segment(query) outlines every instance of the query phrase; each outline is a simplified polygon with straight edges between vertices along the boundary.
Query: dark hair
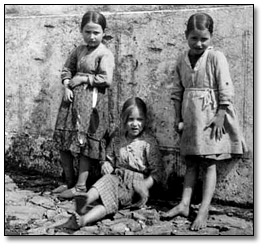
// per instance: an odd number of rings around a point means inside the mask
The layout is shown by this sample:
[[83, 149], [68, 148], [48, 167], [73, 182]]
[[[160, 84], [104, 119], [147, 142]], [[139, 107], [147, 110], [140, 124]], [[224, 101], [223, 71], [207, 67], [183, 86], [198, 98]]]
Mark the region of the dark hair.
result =
[[211, 35], [213, 32], [213, 27], [214, 23], [212, 17], [209, 15], [205, 13], [197, 13], [190, 16], [190, 17], [187, 23], [187, 27], [185, 32], [186, 36], [188, 36], [190, 32], [197, 29], [198, 30], [203, 30], [208, 29]]
[[146, 119], [147, 117], [147, 107], [145, 103], [141, 98], [137, 97], [133, 97], [128, 99], [127, 99], [123, 105], [121, 115], [122, 121], [124, 125], [125, 125], [131, 112], [134, 107], [137, 107], [143, 114]]
[[98, 12], [90, 11], [88, 11], [83, 15], [81, 23], [81, 29], [82, 31], [84, 27], [87, 23], [92, 22], [96, 24], [98, 24], [102, 27], [103, 31], [105, 30], [106, 26], [106, 19], [104, 15]]

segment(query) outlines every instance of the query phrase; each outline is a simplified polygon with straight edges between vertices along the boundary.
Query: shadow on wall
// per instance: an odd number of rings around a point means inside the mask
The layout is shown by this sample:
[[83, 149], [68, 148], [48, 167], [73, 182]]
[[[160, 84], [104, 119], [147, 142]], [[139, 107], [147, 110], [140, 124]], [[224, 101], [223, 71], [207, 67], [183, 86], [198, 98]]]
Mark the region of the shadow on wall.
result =
[[[226, 205], [238, 206], [247, 207], [252, 205], [253, 197], [252, 197], [249, 185], [247, 181], [252, 174], [249, 174], [253, 167], [249, 167], [249, 163], [248, 159], [236, 158], [232, 158], [234, 159], [222, 160], [217, 166], [217, 183], [214, 197], [213, 202]], [[179, 164], [175, 163], [171, 173], [168, 174], [167, 185], [168, 185], [166, 193], [168, 200], [175, 200], [180, 201], [182, 194], [184, 181], [184, 177], [186, 170], [186, 165], [184, 159], [180, 156], [178, 163]], [[203, 178], [206, 172], [202, 169], [199, 170], [198, 179], [195, 185], [191, 202], [193, 204], [197, 204], [201, 203], [202, 198]], [[177, 172], [181, 169], [181, 175]], [[246, 201], [241, 200], [242, 198], [246, 198]], [[174, 166], [178, 165], [178, 167]]]
[[[5, 153], [5, 171], [12, 168], [21, 169], [36, 170], [44, 174], [58, 177], [61, 173], [59, 158], [59, 154], [52, 139], [52, 130], [47, 130], [51, 128], [51, 102], [53, 91], [49, 90], [48, 84], [44, 86], [33, 100], [34, 109], [25, 124], [22, 119], [22, 115], [18, 115], [20, 121], [20, 125], [17, 125], [18, 132], [12, 136], [9, 142], [8, 148]], [[24, 104], [24, 100], [20, 98], [18, 106], [24, 107], [29, 105]]]
[[[43, 176], [44, 180], [51, 179], [51, 186], [55, 187], [55, 185], [64, 182], [64, 178], [58, 150], [54, 141], [52, 138], [53, 130], [47, 130], [51, 128], [50, 117], [51, 119], [51, 111], [50, 102], [52, 91], [43, 89], [34, 100], [36, 105], [29, 119], [23, 126], [19, 127], [21, 131], [12, 136], [9, 141], [7, 150], [5, 152], [5, 173], [11, 176], [15, 183], [22, 188], [28, 187], [27, 185], [29, 181], [34, 175]], [[88, 183], [90, 185], [94, 183], [100, 175], [100, 168], [96, 164], [90, 172]], [[77, 172], [78, 160], [76, 157], [74, 160], [75, 173]], [[20, 106], [24, 106], [24, 104], [20, 104]]]
[[[52, 140], [48, 140], [44, 137], [40, 137], [36, 138], [26, 133], [18, 133], [11, 138], [11, 142], [9, 147], [5, 154], [5, 174], [9, 175], [19, 188], [23, 189], [30, 188], [35, 184], [34, 181], [39, 177], [43, 178], [39, 185], [50, 185], [54, 188], [62, 179], [62, 174], [60, 166], [59, 155], [55, 148]], [[31, 189], [35, 191], [35, 187]]]
[[[26, 133], [22, 133], [12, 137], [10, 146], [5, 155], [5, 174], [9, 175], [19, 188], [24, 189], [36, 190], [37, 186], [41, 187], [44, 184], [44, 190], [49, 188], [50, 190], [58, 186], [59, 184], [64, 183], [65, 179], [63, 174], [58, 150], [57, 150], [54, 142], [52, 139], [48, 139], [41, 137], [36, 138]], [[100, 172], [100, 168], [98, 164], [95, 164], [95, 166], [91, 167], [89, 178], [87, 182], [89, 187], [101, 176]], [[75, 175], [78, 170], [78, 158], [74, 158], [74, 163]]]

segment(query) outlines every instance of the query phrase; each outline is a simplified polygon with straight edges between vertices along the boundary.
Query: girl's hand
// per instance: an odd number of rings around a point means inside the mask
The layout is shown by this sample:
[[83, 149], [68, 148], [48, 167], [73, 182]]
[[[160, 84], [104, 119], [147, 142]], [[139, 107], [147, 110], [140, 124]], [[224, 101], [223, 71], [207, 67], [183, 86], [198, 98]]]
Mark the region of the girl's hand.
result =
[[178, 126], [178, 130], [180, 134], [182, 132], [184, 127], [184, 123], [183, 122], [179, 122]]
[[149, 190], [147, 184], [145, 180], [134, 180], [133, 183], [133, 187], [135, 192], [139, 195], [140, 199], [135, 203], [132, 206], [131, 204], [131, 208], [141, 208], [145, 205], [148, 200], [149, 196]]
[[85, 76], [79, 75], [74, 76], [70, 81], [70, 84], [68, 84], [72, 87], [74, 87], [80, 85], [80, 84], [85, 82], [87, 81], [87, 77]]
[[177, 133], [181, 133], [182, 132], [184, 127], [184, 123], [182, 122], [175, 122], [174, 127], [174, 128]]
[[150, 175], [149, 177], [143, 180], [134, 180], [133, 182], [133, 186], [134, 190], [140, 197], [140, 198], [136, 203], [131, 206], [131, 208], [140, 208], [144, 206], [148, 200], [149, 196], [149, 188], [151, 188], [154, 183], [154, 181], [152, 177]]
[[111, 174], [113, 171], [114, 170], [110, 162], [105, 161], [102, 165], [101, 168], [101, 174], [103, 175], [107, 174]]
[[72, 102], [73, 98], [73, 92], [67, 87], [65, 87], [64, 101], [68, 102]]
[[212, 128], [212, 129], [210, 137], [211, 139], [215, 138], [216, 140], [220, 140], [222, 139], [222, 135], [226, 133], [224, 126], [225, 112], [225, 110], [219, 110], [215, 117], [213, 118], [205, 128], [204, 130], [205, 130], [210, 127]]

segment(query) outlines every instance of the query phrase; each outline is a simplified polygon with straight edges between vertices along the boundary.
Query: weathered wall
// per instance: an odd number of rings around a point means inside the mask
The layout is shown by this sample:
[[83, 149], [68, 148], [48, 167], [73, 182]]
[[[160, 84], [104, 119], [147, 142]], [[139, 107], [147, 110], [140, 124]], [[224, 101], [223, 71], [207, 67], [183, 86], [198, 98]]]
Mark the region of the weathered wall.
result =
[[[167, 177], [172, 194], [179, 195], [174, 190], [177, 179], [184, 174], [185, 168], [177, 147], [178, 137], [173, 130], [173, 106], [170, 100], [170, 88], [172, 84], [171, 73], [179, 51], [187, 48], [184, 35], [185, 23], [189, 16], [196, 11], [203, 11], [209, 13], [215, 21], [214, 40], [215, 47], [223, 51], [228, 59], [236, 92], [235, 104], [239, 117], [242, 129], [249, 148], [249, 153], [239, 164], [221, 165], [222, 175], [215, 197], [222, 200], [249, 203], [253, 202], [253, 18], [253, 6], [198, 6], [180, 5], [176, 6], [168, 5], [136, 5], [132, 6], [124, 5], [91, 6], [91, 8], [103, 11], [108, 21], [108, 29], [106, 39], [108, 47], [113, 51], [116, 61], [116, 66], [113, 90], [115, 105], [115, 113], [117, 117], [122, 104], [129, 96], [138, 95], [147, 101], [151, 114], [150, 120], [152, 128], [159, 140], [164, 157]], [[9, 162], [16, 158], [19, 163], [24, 162], [25, 166], [42, 167], [46, 171], [59, 170], [59, 164], [56, 152], [52, 147], [51, 138], [63, 89], [59, 78], [61, 69], [66, 58], [72, 48], [82, 42], [79, 27], [81, 16], [90, 7], [81, 5], [73, 6], [68, 5], [60, 6], [11, 6], [6, 6], [5, 32], [5, 145]], [[46, 158], [44, 163], [44, 152]]]

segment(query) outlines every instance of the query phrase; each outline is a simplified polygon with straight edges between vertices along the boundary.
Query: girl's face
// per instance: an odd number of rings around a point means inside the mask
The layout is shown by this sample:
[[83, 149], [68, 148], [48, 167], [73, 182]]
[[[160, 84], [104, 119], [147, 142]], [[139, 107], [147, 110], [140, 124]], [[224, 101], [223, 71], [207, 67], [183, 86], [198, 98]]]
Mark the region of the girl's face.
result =
[[81, 32], [84, 40], [86, 44], [90, 46], [90, 47], [94, 47], [98, 46], [101, 42], [104, 36], [105, 35], [101, 26], [101, 25], [92, 22], [88, 22], [83, 28]]
[[127, 133], [129, 137], [134, 138], [140, 135], [140, 134], [143, 130], [145, 126], [145, 117], [141, 111], [136, 107], [134, 107], [131, 111], [130, 115], [129, 115], [126, 123], [126, 127]]
[[212, 37], [208, 29], [200, 30], [196, 30], [198, 29], [191, 31], [187, 36], [188, 46], [189, 44], [190, 50], [190, 54], [193, 55], [199, 55], [201, 54], [210, 46]]

